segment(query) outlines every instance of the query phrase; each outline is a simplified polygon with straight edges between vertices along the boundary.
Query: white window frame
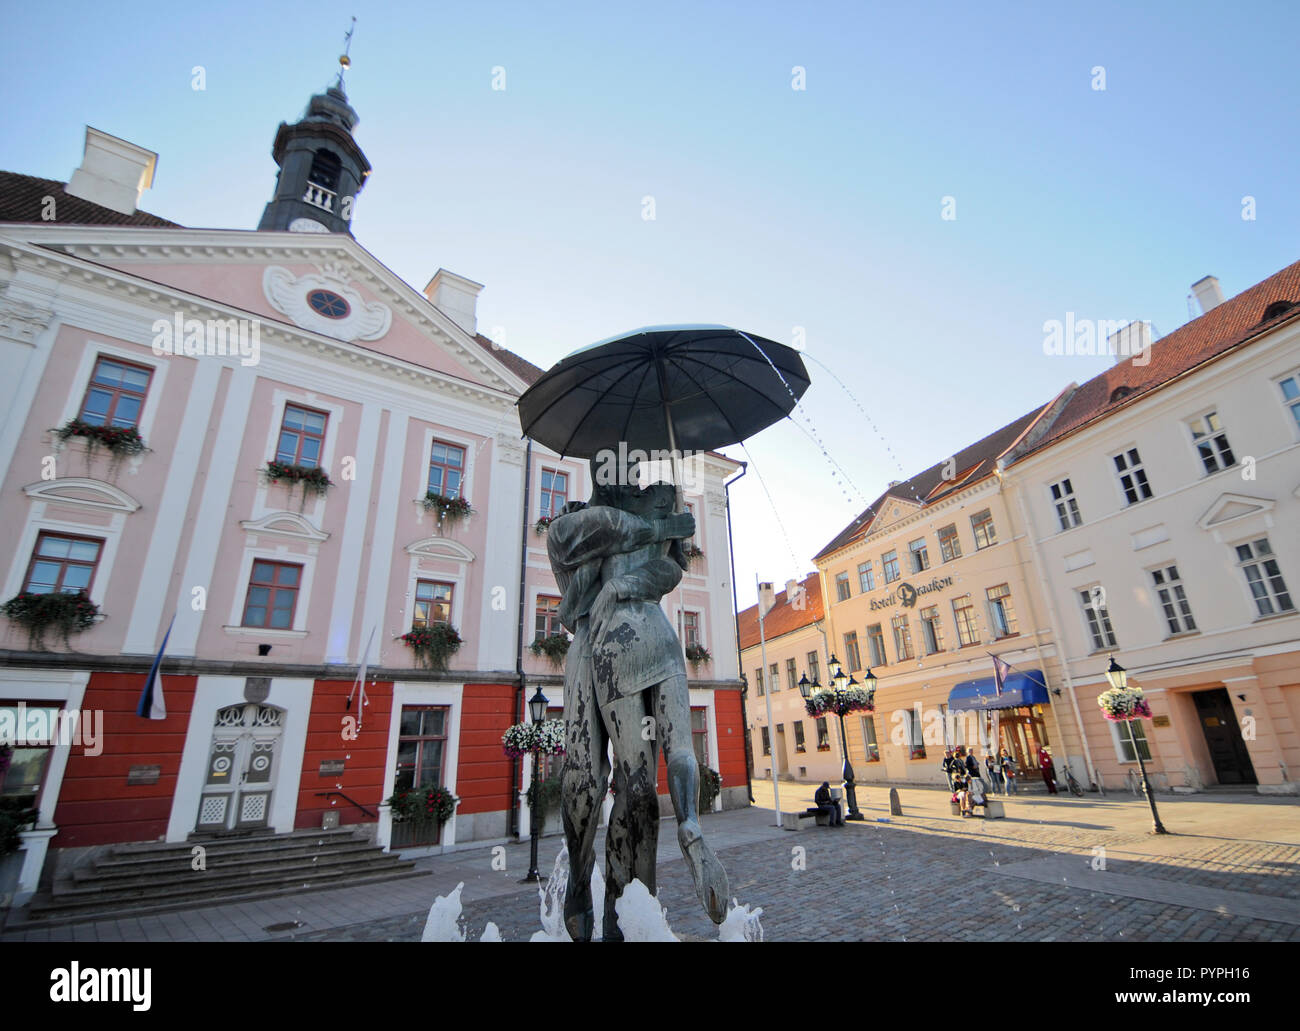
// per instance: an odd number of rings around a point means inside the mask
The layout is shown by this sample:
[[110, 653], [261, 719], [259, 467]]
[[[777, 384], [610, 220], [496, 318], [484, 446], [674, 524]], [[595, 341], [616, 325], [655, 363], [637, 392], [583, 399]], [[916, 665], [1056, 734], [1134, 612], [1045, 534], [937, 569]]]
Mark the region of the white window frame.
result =
[[[1145, 569], [1157, 616], [1162, 622], [1166, 638], [1199, 632], [1186, 590], [1186, 583], [1180, 575], [1174, 579], [1166, 579], [1164, 583], [1157, 583], [1156, 574], [1167, 577], [1169, 570], [1177, 570], [1177, 560], [1169, 559]], [[1169, 591], [1171, 598], [1169, 604], [1177, 608], [1176, 621], [1180, 629], [1174, 630], [1169, 629], [1169, 617], [1165, 610], [1165, 602], [1161, 595], [1162, 591]], [[1173, 593], [1174, 587], [1182, 590], [1181, 602]], [[1182, 612], [1182, 607], [1186, 608], [1186, 612]]]
[[[1083, 522], [1081, 512], [1070, 476], [1064, 475], [1046, 485], [1051, 506], [1057, 521], [1058, 531], [1062, 533], [1081, 526]], [[1062, 505], [1071, 518], [1064, 518], [1062, 511]], [[1059, 487], [1061, 494], [1058, 499], [1054, 494]]]
[[[836, 604], [851, 599], [851, 583], [849, 574], [847, 569], [836, 573], [835, 581], [836, 593]], [[844, 592], [840, 590], [841, 586], [844, 586]]]
[[[1140, 719], [1135, 721], [1107, 721], [1110, 725], [1112, 740], [1118, 762], [1125, 765], [1137, 765], [1137, 749], [1136, 740], [1132, 738], [1131, 723], [1141, 723]], [[1134, 758], [1128, 758], [1125, 753], [1124, 746], [1124, 735], [1119, 728], [1123, 726], [1130, 726], [1129, 732], [1134, 752]], [[1146, 747], [1146, 753], [1143, 757], [1146, 762], [1151, 762], [1151, 738], [1144, 733], [1147, 728], [1143, 727], [1143, 740]]]
[[[902, 577], [897, 547], [882, 554], [881, 560], [883, 581], [887, 585], [899, 581]], [[895, 575], [890, 578], [889, 571], [889, 564], [887, 560], [889, 556], [893, 556], [893, 560], [895, 571]]]
[[[939, 529], [936, 534], [941, 559], [941, 563], [955, 561], [963, 557], [960, 541], [960, 535], [955, 522]], [[950, 538], [954, 544], [954, 554], [950, 557], [944, 554], [944, 539], [942, 531], [950, 528], [954, 531]]]
[[1099, 644], [1092, 630], [1089, 614], [1093, 596], [1092, 592], [1094, 587], [1100, 587], [1099, 582], [1073, 588], [1080, 605], [1080, 614], [1083, 621], [1086, 642], [1090, 645], [1089, 653], [1118, 650], [1117, 636], [1114, 631], [1114, 622], [1110, 615], [1108, 606], [1104, 600], [1096, 611], [1098, 626], [1104, 631], [1109, 630], [1110, 641]]
[[860, 594], [865, 594], [875, 590], [873, 561], [869, 559], [857, 565], [860, 589]]
[[[865, 632], [868, 656], [872, 661], [872, 666], [885, 666], [889, 664], [885, 643], [886, 639], [883, 633], [883, 622], [867, 625]], [[880, 653], [879, 661], [875, 661], [873, 640], [878, 640]], [[873, 626], [878, 627], [881, 631], [877, 639], [869, 632]]]
[[1288, 401], [1282, 388], [1282, 384], [1288, 380], [1293, 380], [1300, 390], [1300, 367], [1289, 372], [1273, 378], [1272, 382], [1281, 396], [1281, 405], [1290, 430], [1295, 440], [1300, 441], [1300, 395], [1293, 401]]
[[[970, 519], [973, 536], [977, 552], [995, 546], [999, 543], [996, 528], [996, 521], [992, 516], [991, 505], [971, 515]], [[977, 516], [988, 513], [988, 524], [991, 528], [991, 538], [984, 544], [980, 544], [979, 535], [975, 521]]]
[[[1116, 487], [1121, 508], [1129, 508], [1154, 498], [1155, 494], [1145, 467], [1145, 462], [1140, 455], [1140, 449], [1136, 443], [1130, 443], [1109, 454], [1107, 459]], [[1135, 501], [1129, 501], [1123, 480], [1126, 475], [1133, 477], [1135, 469], [1141, 471], [1148, 494], [1144, 497], [1139, 496]], [[1123, 458], [1126, 464], [1125, 470], [1120, 470], [1116, 464], [1116, 458]], [[1136, 464], [1129, 465], [1129, 452], [1137, 453]], [[1134, 477], [1135, 488], [1138, 483]]]
[[[922, 638], [926, 648], [926, 655], [937, 654], [943, 650], [941, 620], [941, 614], [937, 603], [918, 610], [918, 619]], [[926, 619], [925, 614], [929, 611], [934, 611], [933, 621]], [[930, 648], [931, 640], [933, 640], [934, 648]]]
[[[1286, 584], [1279, 557], [1273, 548], [1268, 534], [1255, 532], [1244, 538], [1235, 541], [1230, 545], [1235, 565], [1240, 572], [1240, 582], [1253, 612], [1252, 619], [1257, 620], [1293, 615], [1298, 611], [1292, 589]], [[1275, 611], [1268, 613], [1260, 613], [1258, 601], [1250, 588], [1250, 582], [1245, 572], [1246, 564], [1260, 564], [1268, 558], [1261, 560], [1254, 552], [1254, 546], [1261, 540], [1267, 542], [1269, 547], [1269, 556], [1278, 566], [1278, 574], [1292, 607], [1288, 609], [1280, 608], [1270, 584], [1267, 596]], [[1237, 547], [1251, 545], [1253, 557], [1249, 560], [1242, 560], [1237, 553]], [[1261, 576], [1267, 584], [1264, 570], [1260, 569]]]
[[[909, 542], [908, 547], [912, 567], [911, 574], [916, 575], [922, 573], [930, 568], [930, 562], [928, 554], [928, 547], [924, 536]], [[919, 544], [919, 549], [915, 546]]]
[[[1187, 440], [1200, 475], [1204, 477], [1212, 476], [1230, 469], [1238, 468], [1239, 463], [1230, 441], [1218, 407], [1210, 407], [1184, 419], [1183, 423], [1187, 433]], [[1198, 424], [1204, 424], [1206, 431], [1202, 439], [1212, 448], [1216, 466], [1214, 469], [1207, 469], [1200, 451], [1200, 445], [1195, 435], [1199, 430]], [[1217, 443], [1220, 436], [1226, 449], [1233, 459], [1232, 463], [1226, 464]], [[1216, 432], [1209, 428], [1208, 420], [1212, 416], [1220, 421], [1220, 429]]]

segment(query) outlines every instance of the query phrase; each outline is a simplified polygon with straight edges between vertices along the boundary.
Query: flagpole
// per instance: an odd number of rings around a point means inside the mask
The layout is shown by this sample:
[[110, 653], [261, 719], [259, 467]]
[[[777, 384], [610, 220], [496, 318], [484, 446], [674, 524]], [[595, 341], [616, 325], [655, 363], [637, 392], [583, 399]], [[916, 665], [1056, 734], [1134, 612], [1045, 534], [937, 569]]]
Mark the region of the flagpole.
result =
[[[769, 735], [769, 756], [774, 798], [774, 813], [777, 828], [782, 826], [777, 773], [776, 769], [778, 752], [775, 737], [775, 731], [772, 719], [771, 696], [774, 685], [769, 682], [764, 694]], [[758, 591], [757, 606], [760, 634], [760, 650], [762, 666], [762, 675], [768, 675], [768, 666], [766, 660], [763, 596], [756, 572], [756, 587]]]

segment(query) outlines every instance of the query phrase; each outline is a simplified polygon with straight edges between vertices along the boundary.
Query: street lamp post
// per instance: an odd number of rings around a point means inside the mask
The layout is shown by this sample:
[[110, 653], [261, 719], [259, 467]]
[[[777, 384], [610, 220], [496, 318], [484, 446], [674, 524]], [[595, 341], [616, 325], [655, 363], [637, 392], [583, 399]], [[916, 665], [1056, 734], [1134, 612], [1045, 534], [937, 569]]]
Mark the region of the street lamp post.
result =
[[[855, 775], [850, 762], [844, 721], [843, 706], [838, 702], [845, 691], [861, 686], [849, 675], [844, 673], [843, 668], [833, 654], [828, 661], [828, 670], [831, 686], [837, 697], [836, 712], [839, 722], [843, 760], [842, 774], [848, 806], [847, 820], [862, 821], [866, 819], [857, 807]], [[806, 701], [815, 690], [820, 688], [820, 684], [815, 681], [810, 684], [805, 673], [797, 685]], [[869, 682], [867, 689], [869, 695], [874, 693], [875, 679], [868, 670], [867, 678]]]
[[[1142, 749], [1134, 737], [1133, 743], [1140, 770], [1144, 795], [1148, 801], [1153, 823], [1151, 834], [1161, 835], [1169, 833], [1161, 822], [1143, 758]], [[1113, 689], [1122, 690], [1127, 689], [1127, 671], [1115, 661], [1113, 655], [1105, 675]]]
[[532, 751], [532, 765], [529, 792], [530, 856], [530, 867], [526, 876], [520, 883], [535, 883], [539, 881], [538, 860], [539, 841], [542, 828], [542, 821], [538, 819], [538, 807], [540, 792], [539, 750], [541, 741], [540, 728], [545, 719], [548, 707], [548, 700], [542, 692], [539, 684], [534, 695], [529, 699], [528, 706], [535, 733]]

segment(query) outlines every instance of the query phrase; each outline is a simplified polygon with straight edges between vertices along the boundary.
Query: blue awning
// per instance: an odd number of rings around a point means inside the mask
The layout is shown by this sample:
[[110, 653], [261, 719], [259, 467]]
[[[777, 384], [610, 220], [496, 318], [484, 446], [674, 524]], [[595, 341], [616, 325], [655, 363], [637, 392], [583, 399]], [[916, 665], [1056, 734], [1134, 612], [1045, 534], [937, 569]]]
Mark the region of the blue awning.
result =
[[990, 677], [958, 683], [951, 691], [948, 702], [950, 710], [986, 710], [1050, 704], [1044, 676], [1039, 669], [1025, 671], [1014, 671], [1005, 678], [1003, 695], [997, 696], [995, 677]]

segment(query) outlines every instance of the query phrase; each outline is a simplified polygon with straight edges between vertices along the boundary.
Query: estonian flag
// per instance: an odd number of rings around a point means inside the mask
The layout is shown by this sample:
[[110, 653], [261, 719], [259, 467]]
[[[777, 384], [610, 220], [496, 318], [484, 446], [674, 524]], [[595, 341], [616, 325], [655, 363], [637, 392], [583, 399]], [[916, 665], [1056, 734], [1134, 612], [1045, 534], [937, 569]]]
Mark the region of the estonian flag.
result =
[[997, 697], [1003, 694], [1005, 686], [1005, 678], [1010, 674], [1012, 670], [1011, 666], [997, 656], [989, 654], [993, 660], [995, 672], [995, 686]]
[[144, 686], [137, 709], [137, 716], [157, 720], [165, 719], [167, 715], [165, 705], [161, 679], [159, 671], [169, 636], [174, 623], [174, 615], [159, 651], [153, 662]]

